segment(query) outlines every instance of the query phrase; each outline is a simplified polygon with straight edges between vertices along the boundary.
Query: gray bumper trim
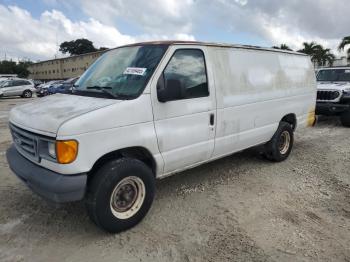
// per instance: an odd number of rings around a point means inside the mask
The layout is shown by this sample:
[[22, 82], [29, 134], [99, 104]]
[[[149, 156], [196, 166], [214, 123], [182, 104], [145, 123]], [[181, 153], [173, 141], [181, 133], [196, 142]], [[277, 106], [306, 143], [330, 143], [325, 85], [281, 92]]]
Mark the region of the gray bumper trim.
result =
[[41, 196], [47, 199], [57, 203], [77, 201], [83, 199], [85, 193], [87, 177], [87, 174], [67, 175], [63, 175], [41, 167], [24, 158], [16, 149], [13, 144], [6, 152], [7, 160], [11, 169], [28, 187]]
[[319, 115], [336, 115], [346, 111], [350, 109], [350, 105], [346, 104], [333, 103], [321, 102], [317, 102], [316, 105], [316, 114]]

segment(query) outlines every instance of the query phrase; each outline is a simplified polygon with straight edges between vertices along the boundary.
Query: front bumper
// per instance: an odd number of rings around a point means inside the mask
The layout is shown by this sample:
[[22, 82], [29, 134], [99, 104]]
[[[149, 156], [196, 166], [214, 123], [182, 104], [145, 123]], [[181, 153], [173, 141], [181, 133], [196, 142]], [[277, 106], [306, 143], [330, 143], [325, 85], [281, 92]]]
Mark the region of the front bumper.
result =
[[6, 152], [7, 160], [12, 171], [33, 191], [39, 195], [51, 201], [59, 203], [77, 201], [83, 199], [86, 189], [87, 175], [86, 173], [74, 175], [63, 175], [44, 168], [37, 165], [22, 156], [17, 150], [13, 144]]
[[337, 115], [342, 113], [348, 110], [350, 110], [350, 104], [329, 103], [325, 102], [317, 102], [316, 105], [316, 115]]

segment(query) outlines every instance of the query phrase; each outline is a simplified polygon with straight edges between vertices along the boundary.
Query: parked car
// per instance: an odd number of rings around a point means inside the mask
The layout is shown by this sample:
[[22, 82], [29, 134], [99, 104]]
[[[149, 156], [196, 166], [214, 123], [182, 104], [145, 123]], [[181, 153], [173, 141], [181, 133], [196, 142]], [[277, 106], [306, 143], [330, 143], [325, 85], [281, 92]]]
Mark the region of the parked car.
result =
[[44, 83], [40, 80], [33, 80], [33, 82], [36, 88], [40, 85]]
[[[316, 81], [313, 66], [308, 56], [295, 52], [244, 46], [235, 46], [194, 42], [166, 42], [133, 44], [108, 51], [91, 66], [80, 78], [71, 94], [58, 94], [32, 104], [21, 105], [11, 110], [9, 121], [14, 143], [7, 151], [7, 157], [10, 168], [34, 191], [45, 198], [57, 202], [70, 202], [84, 199], [90, 218], [100, 227], [109, 232], [118, 232], [136, 225], [148, 212], [154, 197], [156, 180], [257, 145], [262, 145], [266, 159], [277, 162], [287, 159], [293, 147], [294, 133], [297, 129], [313, 125], [315, 121]], [[31, 141], [28, 145], [22, 141]]]
[[51, 86], [56, 83], [57, 83], [57, 80], [52, 80], [54, 81], [50, 81], [42, 84], [37, 87], [37, 95], [38, 97], [42, 97], [48, 95], [49, 95], [49, 91], [48, 91]]
[[58, 80], [53, 83], [49, 85], [48, 90], [49, 95], [55, 94], [56, 92], [56, 88], [64, 81], [62, 80]]
[[23, 79], [11, 79], [13, 80], [8, 80], [0, 82], [0, 96], [4, 97], [15, 96], [21, 96], [24, 98], [31, 98], [34, 92], [35, 94], [36, 90], [34, 86], [34, 85], [31, 81]]
[[339, 116], [343, 126], [350, 127], [350, 67], [342, 67], [336, 68], [333, 67], [329, 68], [323, 68], [318, 71], [317, 78], [317, 82], [318, 84], [316, 114], [320, 115]]
[[50, 89], [49, 87], [49, 92], [50, 94], [61, 93], [68, 93], [72, 91], [72, 88], [75, 83], [79, 78], [80, 77], [77, 77], [69, 79], [57, 84], [58, 85], [53, 85]]
[[38, 97], [42, 97], [48, 95], [47, 88], [44, 88], [45, 84], [43, 84], [45, 83], [41, 84], [36, 87], [37, 91], [37, 95]]

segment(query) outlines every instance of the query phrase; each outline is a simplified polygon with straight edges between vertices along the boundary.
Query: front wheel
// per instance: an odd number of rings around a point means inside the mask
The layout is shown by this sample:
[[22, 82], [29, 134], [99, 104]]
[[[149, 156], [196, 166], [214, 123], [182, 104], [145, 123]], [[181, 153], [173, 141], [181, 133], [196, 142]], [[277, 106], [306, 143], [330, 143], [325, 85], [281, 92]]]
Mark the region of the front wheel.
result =
[[341, 114], [340, 118], [342, 125], [346, 127], [350, 127], [350, 110], [347, 111]]
[[103, 166], [94, 174], [92, 179], [89, 183], [87, 192], [86, 205], [88, 213], [93, 222], [101, 228], [112, 233], [116, 233], [131, 228], [140, 222], [147, 213], [150, 208], [153, 201], [155, 189], [155, 180], [154, 175], [149, 167], [139, 160], [126, 158], [121, 158], [107, 163]]
[[283, 161], [288, 158], [289, 155], [292, 149], [294, 140], [294, 135], [293, 130], [290, 124], [285, 122], [281, 122], [276, 132], [272, 138], [269, 142], [265, 144], [265, 150], [264, 154], [267, 159], [275, 162], [279, 162]]

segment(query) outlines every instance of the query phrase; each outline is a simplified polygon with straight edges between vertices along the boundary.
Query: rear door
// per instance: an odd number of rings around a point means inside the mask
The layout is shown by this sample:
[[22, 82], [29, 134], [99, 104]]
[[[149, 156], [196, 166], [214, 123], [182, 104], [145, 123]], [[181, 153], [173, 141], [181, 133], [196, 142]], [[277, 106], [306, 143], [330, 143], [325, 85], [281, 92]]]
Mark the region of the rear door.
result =
[[[212, 155], [214, 147], [215, 130], [216, 104], [214, 85], [212, 79], [210, 67], [205, 58], [206, 51], [205, 47], [183, 46], [170, 46], [168, 51], [153, 79], [151, 89], [152, 101], [154, 113], [154, 120], [158, 141], [159, 149], [164, 160], [164, 174], [170, 173], [179, 170], [195, 165], [208, 160]], [[164, 82], [164, 88], [167, 88], [167, 83], [177, 83], [181, 86], [181, 90], [173, 101], [160, 102], [157, 93], [157, 81], [159, 89], [159, 81]]]
[[14, 80], [13, 83], [13, 87], [11, 96], [12, 95], [16, 96], [20, 96], [22, 95], [24, 90], [25, 90], [25, 81], [21, 80]]
[[20, 80], [19, 83], [17, 91], [17, 95], [22, 95], [25, 90], [31, 90], [32, 92], [33, 85], [32, 83], [26, 80]]

